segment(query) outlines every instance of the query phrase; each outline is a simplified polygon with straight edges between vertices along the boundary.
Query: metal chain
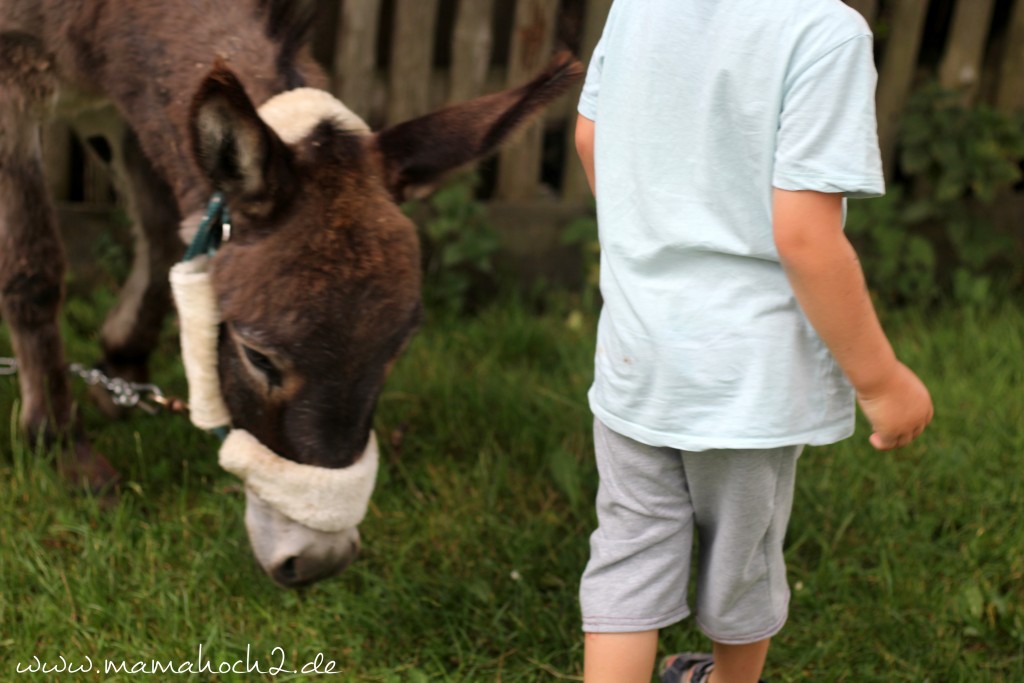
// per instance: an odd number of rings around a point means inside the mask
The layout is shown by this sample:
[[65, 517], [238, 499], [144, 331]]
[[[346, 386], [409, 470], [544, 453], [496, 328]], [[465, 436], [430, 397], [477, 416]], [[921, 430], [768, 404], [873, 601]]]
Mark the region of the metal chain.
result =
[[[110, 377], [97, 368], [88, 368], [78, 363], [68, 365], [69, 373], [81, 379], [89, 386], [99, 386], [108, 392], [113, 403], [118, 406], [130, 408], [137, 407], [152, 415], [163, 409], [173, 412], [186, 412], [188, 408], [184, 401], [165, 395], [159, 386], [151, 383], [135, 383], [116, 377]], [[15, 358], [0, 357], [0, 376], [17, 374], [18, 369], [17, 362]]]

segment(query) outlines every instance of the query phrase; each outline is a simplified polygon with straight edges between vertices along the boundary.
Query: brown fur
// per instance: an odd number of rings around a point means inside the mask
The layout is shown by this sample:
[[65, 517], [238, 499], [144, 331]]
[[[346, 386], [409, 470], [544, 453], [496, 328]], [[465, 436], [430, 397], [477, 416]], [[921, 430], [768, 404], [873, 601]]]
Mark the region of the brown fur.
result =
[[33, 428], [33, 438], [49, 423], [67, 425], [71, 417], [69, 388], [61, 362], [61, 344], [56, 325], [57, 314], [63, 295], [64, 254], [57, 235], [55, 214], [46, 192], [40, 157], [38, 117], [45, 111], [56, 85], [52, 61], [37, 38], [22, 32], [0, 33], [0, 311], [12, 330], [12, 340], [19, 363], [23, 421]]
[[[494, 150], [510, 133], [582, 77], [581, 65], [566, 55], [556, 59], [547, 71], [525, 86], [455, 106], [372, 135], [356, 135], [324, 122], [295, 146], [285, 145], [255, 112], [273, 94], [300, 85], [318, 86], [326, 81], [301, 46], [311, 15], [291, 0], [81, 0], [0, 0], [0, 242], [0, 291], [22, 369], [23, 423], [37, 431], [51, 419], [58, 429], [68, 426], [70, 406], [55, 319], [60, 300], [63, 265], [50, 202], [45, 196], [37, 143], [39, 119], [56, 81], [75, 84], [76, 95], [63, 91], [64, 103], [103, 96], [112, 101], [132, 132], [113, 145], [114, 166], [137, 178], [125, 184], [141, 234], [148, 239], [148, 269], [137, 277], [141, 300], [161, 314], [166, 304], [166, 270], [181, 247], [172, 243], [179, 217], [201, 211], [212, 189], [224, 191], [234, 218], [233, 238], [215, 256], [212, 272], [223, 320], [219, 353], [221, 382], [234, 426], [246, 429], [283, 457], [319, 466], [344, 467], [363, 451], [384, 377], [420, 318], [420, 257], [416, 231], [396, 202], [434, 187], [443, 175]], [[155, 340], [153, 320], [105, 336], [105, 351], [110, 365], [143, 367]]]

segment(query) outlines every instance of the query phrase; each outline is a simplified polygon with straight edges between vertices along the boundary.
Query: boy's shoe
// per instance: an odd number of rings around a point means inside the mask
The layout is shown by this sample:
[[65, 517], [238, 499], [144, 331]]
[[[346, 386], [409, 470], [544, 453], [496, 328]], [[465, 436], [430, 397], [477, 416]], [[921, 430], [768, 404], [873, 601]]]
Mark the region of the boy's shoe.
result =
[[[707, 683], [708, 679], [713, 668], [713, 662], [712, 655], [705, 653], [681, 653], [668, 656], [662, 660], [660, 668], [660, 683], [683, 683], [686, 673], [692, 672], [688, 683]], [[759, 683], [765, 683], [763, 679], [759, 679]]]
[[660, 669], [660, 683], [683, 683], [686, 673], [692, 670], [691, 677], [689, 683], [705, 683], [713, 665], [712, 655], [707, 653], [681, 653], [665, 657], [661, 662]]

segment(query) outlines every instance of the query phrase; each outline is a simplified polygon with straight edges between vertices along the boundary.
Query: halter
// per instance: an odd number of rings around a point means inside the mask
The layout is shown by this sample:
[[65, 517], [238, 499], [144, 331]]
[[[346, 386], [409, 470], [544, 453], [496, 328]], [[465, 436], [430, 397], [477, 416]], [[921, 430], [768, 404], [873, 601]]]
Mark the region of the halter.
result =
[[[219, 465], [244, 481], [249, 495], [256, 495], [285, 516], [307, 527], [327, 532], [336, 532], [357, 526], [364, 518], [374, 486], [379, 460], [376, 436], [371, 432], [366, 448], [353, 465], [338, 469], [309, 466], [284, 458], [273, 452], [247, 431], [230, 427], [231, 419], [221, 391], [217, 363], [221, 319], [210, 277], [211, 260], [219, 246], [232, 238], [230, 214], [223, 195], [218, 192], [212, 196], [200, 225], [181, 262], [172, 267], [170, 277], [173, 296], [178, 309], [182, 357], [189, 389], [190, 419], [197, 427], [212, 432], [223, 441], [219, 454]], [[259, 108], [260, 117], [287, 143], [295, 143], [322, 121], [328, 120], [358, 132], [368, 132], [366, 125], [327, 92], [303, 88], [282, 93]]]

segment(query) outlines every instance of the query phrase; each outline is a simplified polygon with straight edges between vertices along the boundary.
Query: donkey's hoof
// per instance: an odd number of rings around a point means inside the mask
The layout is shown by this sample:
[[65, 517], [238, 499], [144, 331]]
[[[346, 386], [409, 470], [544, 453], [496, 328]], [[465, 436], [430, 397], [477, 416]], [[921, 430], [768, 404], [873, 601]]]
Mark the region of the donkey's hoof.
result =
[[62, 452], [59, 463], [59, 473], [73, 487], [82, 489], [103, 499], [116, 500], [121, 476], [104, 456], [90, 447], [87, 443], [76, 440], [71, 446]]

